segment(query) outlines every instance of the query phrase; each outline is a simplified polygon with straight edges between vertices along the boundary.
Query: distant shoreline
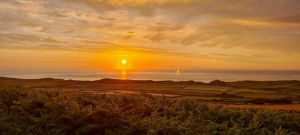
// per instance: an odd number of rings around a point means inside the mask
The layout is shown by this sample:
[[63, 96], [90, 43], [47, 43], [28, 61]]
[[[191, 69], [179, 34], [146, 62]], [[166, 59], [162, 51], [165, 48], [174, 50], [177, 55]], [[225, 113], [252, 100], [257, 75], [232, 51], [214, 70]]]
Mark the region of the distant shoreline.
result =
[[68, 81], [85, 82], [140, 82], [153, 82], [153, 83], [157, 82], [157, 83], [161, 82], [168, 83], [166, 82], [173, 83], [185, 83], [183, 82], [190, 83], [195, 83], [210, 84], [216, 81], [219, 82], [229, 83], [240, 82], [300, 82], [300, 80], [268, 80], [264, 81], [258, 80], [249, 80], [231, 81], [226, 81], [215, 79], [217, 80], [212, 80], [212, 81], [207, 83], [205, 82], [190, 80], [185, 81], [167, 80], [152, 80], [144, 79], [146, 80], [134, 79], [120, 79], [108, 78], [104, 78], [96, 80], [83, 80], [69, 79], [51, 78], [20, 78], [8, 77], [4, 77], [0, 76], [0, 80], [7, 80], [5, 79], [14, 80], [55, 80]]
[[86, 81], [96, 81], [102, 79], [109, 78], [119, 80], [117, 79], [138, 80], [144, 81], [142, 80], [165, 81], [188, 81], [192, 80], [196, 82], [201, 82], [208, 83], [214, 80], [221, 80], [227, 82], [243, 81], [247, 80], [258, 81], [279, 81], [284, 80], [288, 81], [293, 80], [300, 80], [300, 72], [253, 72], [228, 72], [230, 71], [222, 72], [194, 72], [182, 71], [177, 73], [176, 71], [172, 72], [126, 72], [126, 74], [119, 72], [108, 72], [86, 71], [81, 71], [73, 72], [75, 71], [61, 72], [55, 72], [57, 71], [49, 72], [45, 72], [34, 71], [30, 72], [0, 72], [0, 76], [11, 78], [33, 79], [48, 78], [54, 78], [67, 80]]

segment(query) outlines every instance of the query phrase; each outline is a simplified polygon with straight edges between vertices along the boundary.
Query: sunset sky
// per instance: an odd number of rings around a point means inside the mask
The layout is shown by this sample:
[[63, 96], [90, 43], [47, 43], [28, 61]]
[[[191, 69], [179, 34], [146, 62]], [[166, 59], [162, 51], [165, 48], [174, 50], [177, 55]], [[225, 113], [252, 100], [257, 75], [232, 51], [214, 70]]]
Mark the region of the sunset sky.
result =
[[300, 0], [0, 0], [0, 70], [70, 70], [93, 69], [104, 71], [130, 70], [135, 71], [170, 70], [176, 69], [187, 70], [300, 70]]

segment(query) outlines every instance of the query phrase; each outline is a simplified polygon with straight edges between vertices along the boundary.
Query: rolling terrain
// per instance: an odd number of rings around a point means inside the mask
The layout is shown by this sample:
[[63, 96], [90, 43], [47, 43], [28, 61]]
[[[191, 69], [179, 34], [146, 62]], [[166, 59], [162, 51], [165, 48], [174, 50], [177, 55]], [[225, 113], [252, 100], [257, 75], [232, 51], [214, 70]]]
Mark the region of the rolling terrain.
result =
[[207, 102], [218, 103], [246, 104], [262, 104], [266, 105], [271, 104], [296, 104], [300, 103], [300, 81], [249, 81], [227, 82], [216, 80], [208, 83], [189, 81], [163, 81], [141, 80], [128, 80], [106, 79], [91, 81], [79, 81], [48, 78], [38, 79], [26, 79], [6, 78], [2, 77], [0, 80], [0, 85], [5, 86], [20, 87], [51, 91], [74, 92], [100, 94], [130, 94], [164, 96], [176, 98], [191, 98]]
[[274, 135], [299, 135], [300, 128], [299, 81], [283, 81], [263, 82], [251, 81], [229, 82], [215, 81], [207, 83], [188, 81], [181, 82], [165, 81], [114, 80], [112, 79], [105, 79], [94, 81], [81, 81], [54, 79], [49, 78], [39, 79], [28, 79], [0, 78], [0, 134], [18, 135], [21, 134], [70, 135], [74, 134], [87, 135], [187, 135], [206, 134], [204, 135], [218, 134], [223, 135], [234, 134], [238, 135], [243, 134]]

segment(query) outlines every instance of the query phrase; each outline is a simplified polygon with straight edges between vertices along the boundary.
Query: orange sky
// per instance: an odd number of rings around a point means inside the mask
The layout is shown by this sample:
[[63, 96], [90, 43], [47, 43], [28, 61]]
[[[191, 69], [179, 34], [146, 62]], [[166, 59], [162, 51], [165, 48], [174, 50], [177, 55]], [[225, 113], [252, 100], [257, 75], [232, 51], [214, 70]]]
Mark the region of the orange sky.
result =
[[[252, 0], [234, 1], [212, 0], [83, 0], [50, 1], [46, 0], [37, 1], [33, 0], [16, 0], [14, 1], [0, 1], [0, 70], [50, 70], [63, 69], [67, 70], [78, 69], [93, 69], [101, 71], [131, 71], [174, 70], [180, 69], [189, 70], [200, 70], [204, 69], [221, 70], [300, 70], [300, 19], [299, 1], [295, 0]], [[127, 59], [126, 65], [121, 63], [121, 59]]]

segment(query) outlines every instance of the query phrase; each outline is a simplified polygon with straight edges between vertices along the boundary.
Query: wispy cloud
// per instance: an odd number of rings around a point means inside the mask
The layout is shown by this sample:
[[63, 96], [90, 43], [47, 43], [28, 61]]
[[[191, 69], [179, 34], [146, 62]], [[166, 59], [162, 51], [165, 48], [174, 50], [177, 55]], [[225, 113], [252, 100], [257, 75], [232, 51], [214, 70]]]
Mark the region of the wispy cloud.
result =
[[[104, 50], [120, 48], [120, 46], [126, 46], [130, 50], [164, 54], [165, 55], [175, 55], [185, 57], [191, 57], [222, 60], [227, 61], [237, 61], [252, 62], [253, 57], [278, 54], [288, 57], [291, 53], [300, 53], [300, 19], [299, 0], [243, 0], [241, 1], [231, 0], [124, 0], [22, 0], [0, 1], [0, 48], [13, 49], [58, 49], [84, 51]], [[225, 51], [229, 53], [237, 53], [238, 55], [218, 55]], [[239, 55], [240, 52], [247, 53], [254, 52], [248, 55]], [[261, 49], [271, 51], [267, 55]]]

